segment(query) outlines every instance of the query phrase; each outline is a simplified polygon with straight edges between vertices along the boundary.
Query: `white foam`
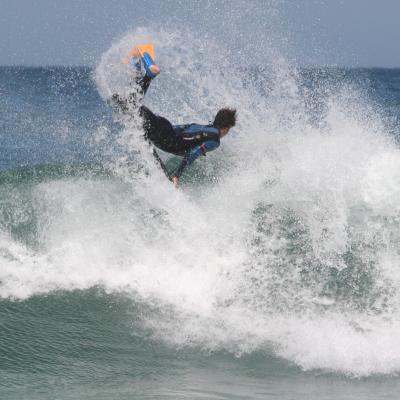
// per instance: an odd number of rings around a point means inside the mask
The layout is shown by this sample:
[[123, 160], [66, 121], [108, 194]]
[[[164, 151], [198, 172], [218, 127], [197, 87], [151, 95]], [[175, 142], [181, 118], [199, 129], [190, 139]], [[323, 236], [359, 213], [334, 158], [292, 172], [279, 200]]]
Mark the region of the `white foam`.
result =
[[[361, 376], [382, 373], [397, 373], [400, 369], [398, 267], [400, 258], [396, 233], [399, 222], [399, 151], [386, 136], [379, 119], [360, 98], [356, 102], [343, 91], [330, 99], [323, 124], [311, 125], [296, 81], [300, 78], [281, 57], [268, 74], [276, 77], [262, 86], [271, 96], [262, 96], [258, 83], [243, 85], [243, 73], [223, 47], [215, 43], [204, 46], [202, 40], [188, 33], [149, 30], [141, 28], [122, 38], [104, 54], [96, 72], [99, 89], [105, 98], [116, 91], [126, 92], [129, 71], [119, 61], [134, 43], [156, 38], [157, 59], [163, 73], [152, 83], [146, 103], [175, 122], [208, 121], [222, 105], [237, 106], [240, 122], [230, 135], [222, 140], [221, 148], [195, 164], [211, 183], [200, 185], [183, 181], [183, 191], [176, 191], [154, 166], [136, 124], [128, 124], [118, 140], [129, 152], [135, 152], [134, 162], [123, 157], [115, 160], [114, 169], [118, 179], [106, 180], [71, 179], [41, 183], [34, 188], [33, 202], [39, 223], [39, 250], [30, 249], [2, 234], [1, 245], [0, 296], [21, 298], [58, 289], [84, 289], [100, 284], [108, 291], [123, 292], [149, 304], [153, 309], [143, 322], [159, 337], [175, 345], [199, 345], [211, 350], [222, 349], [238, 354], [255, 351], [272, 352], [306, 369], [319, 369]], [[345, 255], [349, 251], [365, 265], [366, 273], [372, 264], [371, 298], [361, 305], [355, 288], [341, 297], [336, 292], [324, 294], [324, 285], [333, 269], [340, 276], [349, 269]], [[329, 306], [310, 300], [330, 298]]]

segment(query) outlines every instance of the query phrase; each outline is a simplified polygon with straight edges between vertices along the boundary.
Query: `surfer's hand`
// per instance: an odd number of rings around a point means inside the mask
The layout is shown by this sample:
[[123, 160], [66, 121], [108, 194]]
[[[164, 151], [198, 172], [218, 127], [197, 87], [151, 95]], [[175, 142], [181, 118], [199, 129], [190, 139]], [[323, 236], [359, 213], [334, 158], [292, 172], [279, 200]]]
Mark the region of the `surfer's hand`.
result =
[[173, 178], [172, 176], [172, 181], [174, 185], [175, 188], [179, 188], [179, 177], [175, 176]]

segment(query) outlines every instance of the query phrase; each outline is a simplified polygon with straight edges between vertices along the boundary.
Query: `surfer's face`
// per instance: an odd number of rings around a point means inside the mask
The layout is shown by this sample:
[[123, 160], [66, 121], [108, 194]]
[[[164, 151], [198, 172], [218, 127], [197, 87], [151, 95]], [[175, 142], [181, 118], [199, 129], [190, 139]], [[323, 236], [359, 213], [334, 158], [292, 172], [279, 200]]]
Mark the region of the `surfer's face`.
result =
[[224, 136], [229, 132], [230, 128], [228, 127], [226, 128], [220, 128], [220, 137], [223, 137]]

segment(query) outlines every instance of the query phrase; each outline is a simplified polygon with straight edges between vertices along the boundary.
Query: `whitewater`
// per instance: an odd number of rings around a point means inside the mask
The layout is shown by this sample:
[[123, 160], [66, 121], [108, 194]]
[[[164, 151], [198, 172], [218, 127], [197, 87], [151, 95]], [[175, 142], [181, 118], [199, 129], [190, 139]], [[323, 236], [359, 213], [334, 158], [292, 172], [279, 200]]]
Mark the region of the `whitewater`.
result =
[[[7, 309], [34, 302], [77, 303], [83, 302], [123, 304], [126, 332], [141, 341], [159, 346], [173, 359], [173, 354], [195, 354], [207, 360], [225, 356], [229, 365], [261, 359], [265, 376], [269, 363], [295, 379], [319, 375], [360, 382], [356, 379], [396, 379], [400, 370], [400, 239], [400, 153], [397, 140], [398, 125], [370, 91], [372, 71], [324, 70], [303, 70], [288, 61], [277, 52], [265, 65], [247, 65], [215, 39], [206, 43], [191, 32], [139, 27], [117, 39], [102, 56], [94, 71], [71, 78], [83, 103], [86, 93], [79, 82], [89, 82], [100, 95], [97, 121], [82, 129], [51, 126], [53, 140], [63, 130], [64, 145], [79, 148], [83, 154], [60, 162], [50, 156], [59, 154], [51, 143], [39, 163], [27, 159], [25, 164], [7, 166], [0, 175], [0, 296]], [[161, 74], [154, 80], [144, 102], [149, 108], [176, 124], [190, 122], [207, 123], [220, 107], [230, 106], [238, 109], [238, 123], [216, 151], [197, 161], [182, 179], [181, 189], [176, 191], [154, 162], [148, 144], [142, 139], [139, 120], [113, 117], [105, 102], [114, 93], [128, 94], [131, 71], [120, 61], [134, 43], [153, 41]], [[177, 161], [172, 157], [165, 162], [172, 168]], [[84, 110], [77, 120], [88, 122]]]

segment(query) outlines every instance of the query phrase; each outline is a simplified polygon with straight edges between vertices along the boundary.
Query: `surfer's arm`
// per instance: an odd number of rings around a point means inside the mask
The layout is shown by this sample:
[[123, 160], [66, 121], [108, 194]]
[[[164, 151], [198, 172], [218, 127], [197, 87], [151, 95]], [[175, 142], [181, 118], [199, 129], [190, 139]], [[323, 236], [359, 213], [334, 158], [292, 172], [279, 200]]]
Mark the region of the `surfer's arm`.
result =
[[213, 140], [209, 140], [191, 149], [187, 150], [183, 159], [173, 176], [179, 178], [182, 174], [186, 167], [193, 163], [201, 154], [205, 156], [207, 152], [213, 150], [219, 146], [219, 142]]

